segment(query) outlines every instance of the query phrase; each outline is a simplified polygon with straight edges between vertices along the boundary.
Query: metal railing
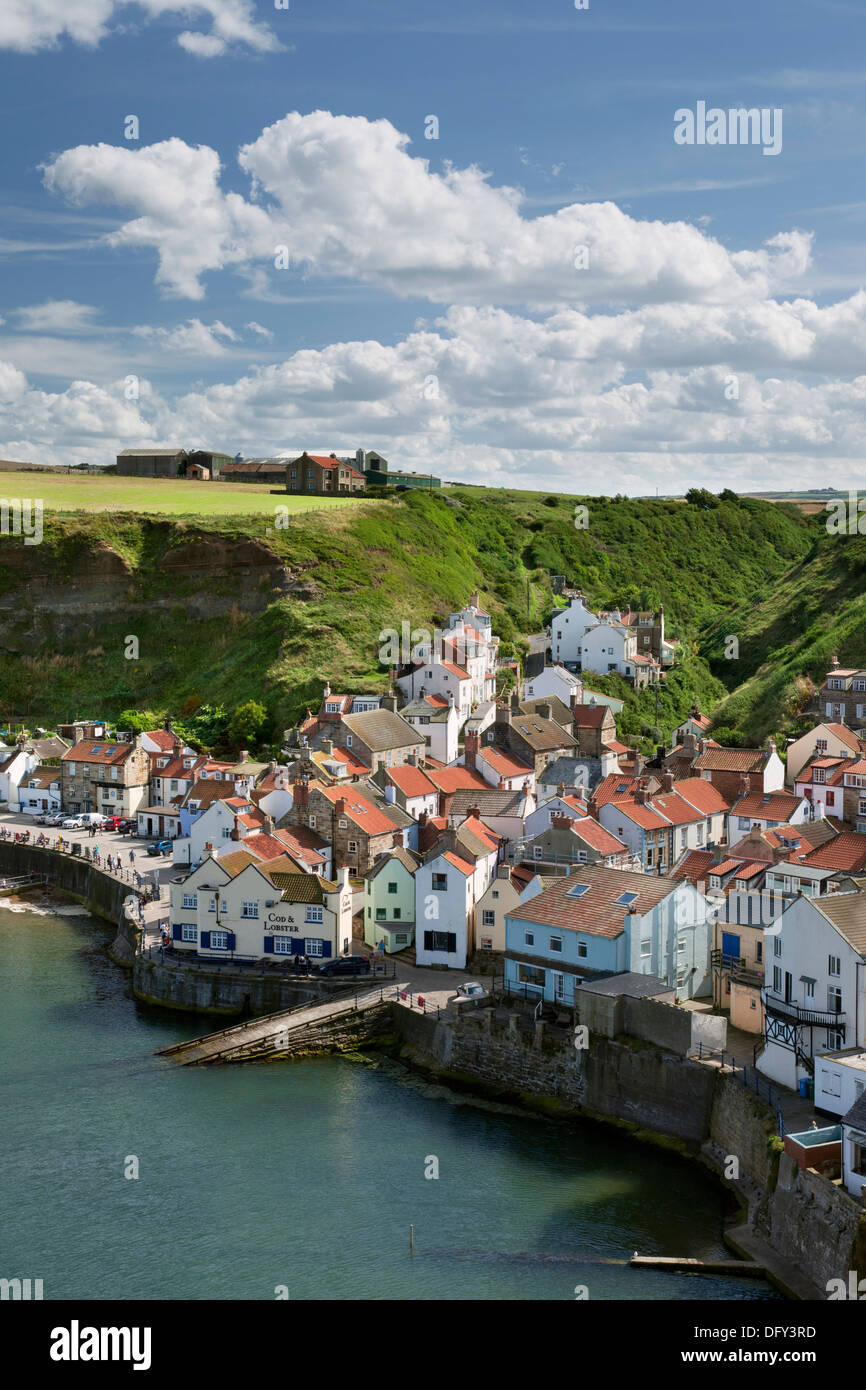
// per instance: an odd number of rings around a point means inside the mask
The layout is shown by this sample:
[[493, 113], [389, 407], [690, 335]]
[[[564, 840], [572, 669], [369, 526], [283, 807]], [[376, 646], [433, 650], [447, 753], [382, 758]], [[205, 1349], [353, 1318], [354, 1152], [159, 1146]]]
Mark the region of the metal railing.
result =
[[[724, 1049], [713, 1049], [706, 1047], [699, 1041], [697, 1048], [697, 1060], [720, 1058], [720, 1070], [728, 1069], [746, 1088], [767, 1104], [770, 1109], [776, 1111], [778, 1134], [783, 1137], [785, 1131], [782, 1113], [782, 1097], [778, 1090], [764, 1077], [759, 1073], [756, 1066], [749, 1067], [746, 1063], [738, 1064], [734, 1056]], [[756, 1043], [753, 1056], [757, 1056], [758, 1046]], [[692, 1051], [691, 1056], [696, 1056]]]
[[762, 996], [766, 1010], [773, 1015], [800, 1023], [812, 1024], [821, 1027], [841, 1027], [847, 1014], [843, 1011], [820, 1010], [803, 1008], [794, 1002], [785, 1000], [766, 989], [762, 989]]

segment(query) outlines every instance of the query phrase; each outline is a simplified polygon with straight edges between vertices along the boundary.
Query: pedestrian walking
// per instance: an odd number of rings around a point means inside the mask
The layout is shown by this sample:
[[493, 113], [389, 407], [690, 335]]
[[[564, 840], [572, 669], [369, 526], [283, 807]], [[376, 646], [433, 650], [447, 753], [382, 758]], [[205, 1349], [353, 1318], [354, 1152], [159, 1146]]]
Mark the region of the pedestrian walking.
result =
[[129, 860], [130, 864], [134, 864], [135, 860], [135, 856], [134, 851], [130, 850], [129, 855]]

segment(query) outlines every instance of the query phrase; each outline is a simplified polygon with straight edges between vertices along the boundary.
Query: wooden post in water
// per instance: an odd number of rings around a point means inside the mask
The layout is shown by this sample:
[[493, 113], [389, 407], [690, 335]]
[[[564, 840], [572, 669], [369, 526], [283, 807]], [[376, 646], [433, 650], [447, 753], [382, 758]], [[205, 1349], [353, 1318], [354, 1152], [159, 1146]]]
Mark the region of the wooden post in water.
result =
[[414, 1253], [414, 1225], [410, 1223], [410, 1253]]

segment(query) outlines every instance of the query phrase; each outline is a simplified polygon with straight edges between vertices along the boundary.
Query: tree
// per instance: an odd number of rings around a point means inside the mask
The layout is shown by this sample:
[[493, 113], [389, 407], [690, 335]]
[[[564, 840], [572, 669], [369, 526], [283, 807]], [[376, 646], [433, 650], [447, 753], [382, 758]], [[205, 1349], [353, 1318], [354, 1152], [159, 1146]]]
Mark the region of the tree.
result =
[[719, 506], [719, 499], [713, 494], [705, 489], [692, 488], [687, 491], [685, 499], [687, 503], [695, 506], [702, 510], [707, 510], [715, 508]]
[[726, 487], [719, 495], [720, 502], [725, 502], [738, 503], [740, 499], [737, 493]]
[[231, 743], [240, 746], [257, 745], [261, 740], [267, 727], [270, 723], [270, 718], [264, 705], [254, 700], [249, 700], [235, 710], [229, 721], [227, 733]]

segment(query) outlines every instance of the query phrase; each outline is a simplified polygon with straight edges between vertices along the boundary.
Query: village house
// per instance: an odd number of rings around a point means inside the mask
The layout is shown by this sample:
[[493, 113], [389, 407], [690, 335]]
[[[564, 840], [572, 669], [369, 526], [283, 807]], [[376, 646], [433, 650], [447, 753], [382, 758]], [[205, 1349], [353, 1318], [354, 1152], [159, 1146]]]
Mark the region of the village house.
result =
[[815, 758], [849, 759], [860, 756], [865, 750], [863, 741], [842, 722], [820, 723], [796, 740], [791, 740], [787, 745], [786, 778], [789, 788], [793, 788], [802, 770]]
[[862, 1204], [866, 1193], [866, 1096], [861, 1092], [851, 1107], [842, 1117], [842, 1181], [849, 1194]]
[[663, 609], [657, 614], [640, 614], [617, 610], [596, 615], [588, 608], [582, 595], [571, 598], [568, 609], [557, 611], [551, 622], [551, 649], [553, 661], [582, 672], [593, 671], [603, 674], [616, 671], [632, 682], [637, 690], [660, 680], [663, 650], [667, 666], [673, 661], [672, 647], [664, 642], [664, 620]]
[[301, 456], [289, 460], [284, 464], [283, 477], [286, 492], [290, 494], [312, 494], [322, 496], [349, 495], [366, 492], [366, 476], [350, 460], [340, 460], [333, 453], [328, 456], [310, 455], [305, 451]]
[[140, 735], [130, 742], [81, 740], [65, 752], [61, 759], [61, 777], [63, 808], [71, 813], [93, 812], [134, 818], [139, 807], [147, 801], [151, 773], [150, 756], [142, 747]]
[[303, 780], [295, 784], [293, 805], [282, 823], [287, 827], [304, 826], [320, 835], [331, 847], [335, 868], [348, 867], [353, 876], [362, 877], [373, 865], [380, 855], [393, 848], [412, 847], [407, 827], [414, 824], [409, 816], [394, 804], [383, 810], [359, 785], [323, 787], [320, 783]]
[[495, 953], [503, 954], [505, 949], [505, 921], [507, 914], [542, 891], [545, 886], [545, 880], [531, 866], [499, 864], [496, 875], [485, 892], [478, 900], [476, 908], [477, 932], [477, 951], [488, 955]]
[[573, 731], [580, 755], [600, 759], [616, 736], [616, 726], [614, 716], [607, 706], [576, 706], [573, 710]]
[[561, 784], [556, 788], [556, 793], [543, 801], [539, 800], [537, 807], [526, 816], [524, 833], [527, 838], [533, 838], [549, 827], [554, 813], [563, 813], [573, 818], [589, 815], [588, 803], [575, 793], [567, 792], [565, 784]]
[[712, 722], [710, 718], [700, 713], [699, 709], [695, 706], [688, 717], [678, 726], [673, 735], [674, 744], [680, 743], [687, 735], [691, 735], [697, 739], [708, 737]]
[[405, 721], [400, 715], [390, 708], [384, 707], [362, 713], [345, 715], [333, 727], [334, 748], [344, 748], [375, 773], [382, 764], [388, 768], [406, 763], [412, 753], [423, 757], [425, 750], [425, 741], [422, 734]]
[[815, 1056], [814, 1097], [816, 1111], [836, 1117], [845, 1116], [858, 1099], [866, 1092], [866, 1052], [855, 1045], [838, 1051], [819, 1053]]
[[22, 811], [31, 814], [60, 811], [61, 807], [61, 767], [38, 764], [26, 774], [19, 785], [18, 792], [19, 804]]
[[475, 812], [489, 828], [508, 842], [516, 841], [524, 836], [528, 819], [536, 808], [535, 799], [526, 787], [513, 791], [490, 787], [483, 791], [476, 789], [458, 789], [450, 799], [448, 811], [449, 824], [459, 825]]
[[493, 789], [512, 791], [521, 789], [534, 794], [536, 780], [534, 764], [507, 750], [491, 744], [481, 745], [476, 741], [478, 736], [467, 733], [464, 748], [464, 764], [474, 768]]
[[439, 803], [439, 790], [419, 765], [411, 760], [401, 766], [386, 769], [380, 768], [373, 781], [381, 786], [387, 803], [399, 805], [416, 822], [423, 812], [432, 817], [438, 813]]
[[447, 764], [455, 761], [458, 757], [460, 720], [453, 698], [448, 699], [438, 695], [428, 695], [423, 689], [418, 699], [400, 709], [400, 716], [418, 733], [424, 738], [426, 746], [425, 755]]
[[711, 993], [709, 903], [692, 885], [589, 864], [567, 878], [554, 880], [541, 894], [506, 915], [506, 986], [513, 992], [573, 1007], [575, 989], [585, 980], [628, 971], [656, 975], [682, 998], [702, 997]]
[[583, 704], [584, 685], [581, 679], [561, 664], [546, 666], [535, 675], [524, 680], [523, 687], [524, 699], [557, 697], [566, 707], [571, 708], [573, 704]]
[[522, 861], [535, 863], [543, 873], [565, 872], [576, 864], [602, 864], [608, 868], [635, 869], [634, 857], [626, 845], [590, 816], [576, 817], [565, 812], [553, 813], [550, 826], [534, 837], [522, 841], [516, 852]]
[[[560, 756], [575, 753], [577, 741], [568, 732], [538, 709], [526, 714], [515, 692], [509, 704], [498, 704], [494, 726], [485, 731], [483, 747], [485, 752], [491, 745], [508, 751], [530, 767], [537, 779], [552, 761]], [[472, 766], [471, 755], [466, 751], [464, 755], [467, 766]]]
[[415, 873], [422, 860], [419, 855], [405, 848], [398, 848], [381, 855], [365, 875], [364, 890], [364, 939], [366, 944], [389, 954], [407, 949], [414, 942], [416, 900], [415, 895]]
[[814, 707], [820, 718], [832, 723], [840, 723], [852, 728], [863, 725], [866, 720], [866, 669], [842, 668], [834, 657], [831, 667], [815, 697]]
[[9, 810], [29, 809], [20, 801], [20, 786], [37, 767], [39, 763], [39, 756], [22, 735], [13, 747], [0, 746], [0, 804], [6, 804]]
[[255, 960], [275, 960], [300, 954], [315, 962], [330, 959], [350, 950], [352, 935], [352, 895], [346, 871], [340, 872], [336, 883], [299, 872], [278, 871], [266, 864], [248, 863], [234, 872], [232, 864], [209, 857], [180, 882], [171, 884], [171, 934], [175, 950], [205, 959], [221, 958]]
[[[743, 794], [742, 778], [747, 779], [750, 791], [763, 795], [783, 789], [785, 771], [774, 742], [770, 740], [766, 749], [743, 749], [727, 748], [701, 740], [696, 740], [696, 755], [690, 759], [692, 775], [699, 776], [709, 781], [730, 803]], [[686, 734], [682, 746], [683, 752], [689, 756], [692, 736]]]
[[750, 790], [748, 780], [744, 775], [739, 794], [734, 801], [727, 816], [727, 842], [732, 844], [757, 825], [762, 830], [775, 828], [782, 825], [795, 825], [812, 817], [808, 799], [783, 791], [763, 792]]
[[855, 1047], [863, 1051], [866, 1039], [866, 895], [857, 892], [826, 895], [820, 898], [795, 897], [771, 928], [765, 930], [766, 984], [763, 992], [766, 1016], [763, 1050], [758, 1059], [758, 1069], [771, 1080], [796, 1090], [801, 1077], [813, 1076], [816, 1056]]
[[496, 873], [501, 841], [476, 816], [468, 817], [458, 829], [448, 828], [438, 834], [436, 844], [424, 854], [415, 875], [416, 909], [416, 961], [419, 966], [440, 965], [463, 969], [476, 948], [476, 903], [485, 893]]
[[479, 607], [477, 591], [464, 609], [450, 615], [448, 629], [443, 629], [439, 641], [420, 642], [413, 648], [411, 661], [399, 667], [395, 680], [407, 703], [413, 704], [424, 696], [437, 696], [454, 704], [461, 728], [469, 717], [474, 706], [495, 699], [499, 638], [493, 635], [491, 615]]

